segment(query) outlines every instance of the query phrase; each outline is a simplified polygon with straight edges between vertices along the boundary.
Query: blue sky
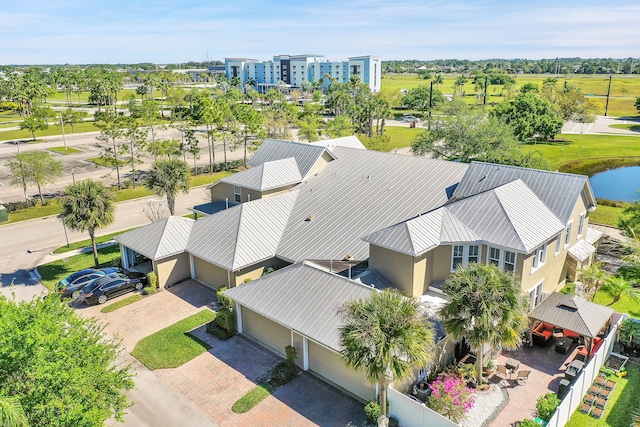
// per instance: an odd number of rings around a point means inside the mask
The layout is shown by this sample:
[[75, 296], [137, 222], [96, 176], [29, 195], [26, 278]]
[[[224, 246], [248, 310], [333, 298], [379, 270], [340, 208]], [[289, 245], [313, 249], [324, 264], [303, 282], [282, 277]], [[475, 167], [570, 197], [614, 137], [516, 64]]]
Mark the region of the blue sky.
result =
[[196, 0], [0, 0], [0, 64], [119, 63], [145, 62], [166, 63], [240, 56], [266, 60], [277, 54], [319, 53], [332, 60], [343, 60], [350, 56], [372, 54], [384, 59], [476, 59], [499, 58], [611, 57], [616, 58], [640, 57], [640, 4], [637, 0], [565, 1], [506, 0], [502, 1], [442, 0], [327, 0], [317, 1], [295, 0], [240, 1]]

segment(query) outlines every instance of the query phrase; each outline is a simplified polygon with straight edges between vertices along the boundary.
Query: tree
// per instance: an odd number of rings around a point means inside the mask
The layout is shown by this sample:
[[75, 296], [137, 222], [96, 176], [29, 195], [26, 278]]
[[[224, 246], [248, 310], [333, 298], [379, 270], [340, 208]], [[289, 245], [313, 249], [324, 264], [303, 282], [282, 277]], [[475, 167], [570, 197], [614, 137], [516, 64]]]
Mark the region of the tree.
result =
[[599, 262], [594, 262], [586, 268], [583, 268], [578, 275], [578, 279], [582, 282], [583, 288], [583, 296], [591, 301], [593, 301], [597, 292], [610, 276], [610, 274], [602, 268], [602, 264]]
[[459, 95], [463, 96], [463, 88], [466, 83], [468, 80], [466, 76], [462, 75], [458, 77], [457, 77], [454, 83], [454, 87], [458, 89]]
[[75, 132], [75, 124], [84, 122], [84, 118], [88, 116], [88, 113], [84, 111], [74, 110], [70, 108], [62, 112], [62, 119], [63, 125], [69, 124], [71, 127], [72, 133]]
[[25, 201], [28, 199], [27, 190], [27, 186], [30, 181], [31, 172], [29, 168], [24, 165], [23, 159], [24, 158], [20, 156], [24, 153], [20, 153], [13, 159], [9, 160], [4, 164], [10, 169], [11, 173], [10, 185], [16, 187], [21, 187], [23, 190]]
[[20, 129], [31, 131], [32, 138], [35, 142], [35, 131], [40, 130], [44, 130], [48, 129], [48, 119], [55, 116], [55, 112], [50, 108], [46, 107], [47, 108], [34, 107], [32, 115], [26, 117], [20, 125]]
[[618, 225], [623, 235], [633, 238], [640, 238], [640, 202], [636, 200], [631, 203], [623, 209], [622, 214], [618, 221]]
[[529, 310], [529, 300], [522, 291], [520, 283], [516, 276], [501, 269], [493, 264], [483, 265], [473, 263], [466, 267], [459, 267], [444, 282], [443, 289], [450, 300], [439, 310], [446, 332], [456, 340], [465, 339], [476, 352], [476, 377], [480, 384], [482, 380], [483, 356], [484, 346], [488, 343], [493, 349], [500, 345], [504, 347], [517, 347], [520, 343], [520, 335], [528, 326], [527, 314]]
[[351, 301], [340, 307], [338, 312], [344, 323], [339, 329], [341, 354], [343, 360], [350, 368], [364, 373], [368, 382], [378, 385], [379, 399], [383, 415], [387, 416], [387, 386], [393, 382], [407, 379], [412, 373], [413, 368], [427, 366], [431, 362], [434, 344], [434, 335], [432, 323], [426, 317], [419, 301], [406, 296], [394, 289], [386, 289], [382, 291], [372, 291], [369, 297]]
[[439, 74], [435, 76], [433, 80], [434, 84], [438, 88], [444, 83], [444, 79], [441, 74]]
[[[418, 86], [418, 87], [410, 89], [403, 99], [403, 102], [407, 107], [421, 111], [423, 115], [429, 108], [430, 104], [431, 92], [430, 87], [423, 85]], [[433, 100], [431, 104], [434, 108], [435, 107], [445, 102], [444, 95], [438, 90], [433, 90]]]
[[354, 131], [353, 126], [349, 117], [345, 115], [338, 116], [333, 120], [329, 120], [326, 124], [325, 133], [332, 138], [344, 137], [346, 136], [353, 135]]
[[148, 131], [139, 127], [137, 121], [133, 118], [129, 118], [127, 121], [127, 127], [123, 134], [129, 141], [129, 145], [123, 145], [123, 148], [128, 146], [129, 156], [128, 164], [131, 166], [133, 188], [136, 188], [137, 172], [136, 165], [143, 162], [140, 159], [142, 151], [147, 141]]
[[317, 117], [313, 116], [306, 116], [298, 121], [298, 138], [301, 140], [311, 142], [318, 141], [320, 138], [320, 121]]
[[168, 208], [172, 216], [175, 214], [175, 199], [179, 191], [188, 192], [190, 187], [189, 175], [190, 176], [187, 164], [181, 160], [173, 158], [168, 159], [160, 159], [154, 162], [147, 174], [146, 187], [153, 191], [159, 196], [166, 196]]
[[88, 231], [92, 244], [95, 266], [99, 267], [99, 262], [97, 248], [95, 240], [95, 230], [106, 227], [114, 221], [115, 217], [114, 211], [115, 207], [114, 199], [111, 193], [102, 183], [88, 179], [67, 186], [63, 194], [61, 201], [61, 214], [64, 224], [71, 230], [83, 232]]
[[29, 170], [29, 177], [27, 181], [35, 185], [38, 189], [39, 196], [42, 204], [44, 204], [44, 201], [42, 191], [42, 187], [50, 183], [55, 183], [56, 179], [64, 174], [62, 172], [63, 166], [62, 162], [56, 159], [50, 154], [48, 152], [40, 151], [29, 151], [20, 154], [22, 157], [21, 161], [25, 167]]
[[632, 302], [640, 302], [640, 289], [633, 286], [633, 284], [627, 281], [623, 277], [615, 276], [609, 276], [604, 283], [601, 288], [605, 292], [611, 296], [614, 300], [607, 305], [610, 306], [618, 302], [622, 296], [627, 296]]
[[551, 104], [538, 96], [534, 93], [530, 92], [518, 95], [510, 101], [499, 104], [490, 114], [509, 125], [512, 129], [515, 136], [519, 141], [525, 141], [530, 138], [534, 138], [537, 141], [542, 141], [553, 138], [561, 129], [563, 124], [562, 118], [556, 113]]
[[102, 150], [101, 153], [101, 158], [116, 169], [117, 177], [117, 188], [121, 189], [120, 170], [119, 172], [120, 162], [118, 156], [122, 149], [116, 141], [124, 136], [125, 119], [113, 111], [107, 110], [101, 113], [96, 113], [96, 120], [101, 120], [95, 124], [101, 129], [100, 134], [96, 137]]
[[[143, 124], [149, 128], [151, 135], [151, 142], [150, 146], [152, 149], [151, 154], [153, 154], [155, 160], [158, 154], [155, 150], [156, 146], [155, 141], [155, 128], [160, 122], [160, 116], [156, 104], [151, 100], [144, 100], [140, 106], [136, 108], [136, 113], [133, 117], [138, 117], [142, 119]], [[160, 129], [165, 129], [165, 126], [159, 126]]]
[[520, 92], [524, 94], [528, 93], [529, 92], [539, 92], [539, 89], [537, 84], [531, 82], [527, 82], [529, 83], [525, 83], [520, 89]]
[[634, 105], [638, 112], [640, 113], [640, 97], [637, 97], [635, 100]]
[[264, 132], [262, 128], [264, 120], [261, 114], [250, 106], [245, 104], [236, 104], [233, 108], [233, 115], [239, 124], [239, 131], [244, 150], [243, 164], [246, 168], [247, 158], [247, 151], [249, 148], [250, 141], [254, 143], [254, 147], [256, 141], [264, 138]]
[[[36, 298], [27, 302], [14, 302], [0, 296], [0, 426], [23, 426], [40, 427], [96, 427], [104, 425], [105, 421], [112, 416], [121, 421], [129, 405], [124, 391], [134, 388], [133, 376], [130, 368], [117, 362], [120, 343], [104, 336], [103, 327], [96, 319], [82, 316], [57, 298]], [[12, 413], [16, 422], [7, 424], [7, 417]]]

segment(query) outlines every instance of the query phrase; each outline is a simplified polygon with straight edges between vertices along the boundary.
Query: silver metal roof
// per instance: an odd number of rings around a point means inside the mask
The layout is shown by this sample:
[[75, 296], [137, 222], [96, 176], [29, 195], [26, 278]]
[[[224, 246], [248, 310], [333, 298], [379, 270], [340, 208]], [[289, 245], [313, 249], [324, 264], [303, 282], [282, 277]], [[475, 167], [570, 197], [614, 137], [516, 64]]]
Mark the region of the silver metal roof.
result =
[[263, 163], [255, 167], [232, 175], [221, 180], [222, 182], [258, 191], [264, 191], [298, 183], [302, 181], [302, 177], [297, 163], [295, 157], [271, 161]]
[[311, 145], [322, 146], [327, 148], [333, 152], [336, 147], [343, 147], [361, 149], [366, 150], [366, 148], [360, 141], [356, 136], [347, 136], [345, 137], [335, 138], [326, 140], [322, 140], [313, 142], [310, 142]]
[[[297, 187], [299, 194], [277, 251], [278, 257], [295, 262], [307, 259], [342, 259], [348, 254], [358, 260], [368, 259], [369, 246], [360, 237], [441, 206], [448, 200], [450, 188], [458, 182], [467, 168], [466, 164], [342, 147], [336, 147], [335, 152], [337, 158]], [[306, 220], [310, 214], [314, 217], [311, 221]]]
[[263, 163], [295, 157], [301, 177], [305, 178], [310, 171], [324, 152], [329, 153], [332, 157], [336, 157], [326, 147], [288, 141], [284, 141], [272, 139], [266, 139], [248, 162], [249, 166], [254, 167], [262, 165]]
[[590, 184], [586, 176], [539, 170], [479, 162], [472, 162], [463, 178], [454, 193], [454, 197], [461, 198], [468, 197], [503, 185], [520, 178], [556, 216], [564, 225], [568, 222], [576, 202], [580, 196], [584, 197], [587, 206], [596, 207], [596, 202]]
[[189, 253], [228, 270], [235, 270], [275, 256], [276, 250], [297, 196], [297, 191], [292, 191], [280, 195], [241, 204], [207, 217], [196, 222], [186, 247]]
[[364, 241], [410, 255], [417, 256], [441, 244], [460, 242], [481, 242], [511, 248], [521, 252], [529, 253], [541, 244], [547, 241], [563, 230], [564, 226], [522, 181], [518, 179], [495, 189], [451, 203], [413, 219], [373, 233], [363, 238]]
[[174, 216], [140, 227], [125, 233], [115, 236], [114, 240], [152, 260], [157, 260], [169, 256], [184, 252], [194, 221], [188, 218], [178, 217]]
[[529, 317], [538, 320], [578, 333], [583, 336], [592, 338], [597, 336], [597, 335], [612, 317], [615, 311], [612, 309], [589, 301], [576, 295], [567, 295], [554, 292], [544, 300], [529, 313]]
[[578, 261], [582, 262], [588, 259], [597, 249], [585, 240], [580, 240], [568, 250], [568, 253]]
[[329, 273], [304, 263], [298, 263], [282, 269], [258, 279], [227, 290], [224, 294], [242, 305], [278, 323], [294, 330], [332, 349], [339, 351], [339, 327], [342, 323], [336, 311], [341, 304], [357, 299], [367, 298], [374, 289], [357, 283], [341, 276]]
[[587, 228], [587, 233], [585, 239], [588, 243], [592, 245], [602, 238], [604, 235], [604, 233], [598, 230], [588, 227]]

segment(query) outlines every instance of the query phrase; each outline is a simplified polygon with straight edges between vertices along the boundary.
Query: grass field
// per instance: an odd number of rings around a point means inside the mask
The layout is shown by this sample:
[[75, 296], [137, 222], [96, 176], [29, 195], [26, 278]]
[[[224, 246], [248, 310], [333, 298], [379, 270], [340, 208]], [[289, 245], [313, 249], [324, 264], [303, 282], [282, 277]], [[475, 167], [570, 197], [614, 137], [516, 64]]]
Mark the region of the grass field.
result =
[[623, 211], [624, 208], [608, 206], [598, 205], [596, 210], [590, 214], [589, 219], [590, 222], [608, 225], [615, 227], [619, 226], [618, 225], [618, 220]]
[[[69, 247], [63, 246], [52, 251], [53, 254], [60, 254], [68, 252], [73, 250], [82, 249], [91, 246], [91, 240], [89, 239], [84, 240], [69, 244]], [[113, 239], [114, 236], [124, 233], [131, 230], [131, 229], [121, 231], [104, 235], [96, 236], [96, 244], [99, 244], [107, 242]]]
[[420, 128], [414, 128], [395, 126], [385, 126], [385, 135], [390, 137], [389, 147], [389, 151], [392, 152], [397, 148], [409, 147], [411, 143], [415, 137], [421, 130]]
[[608, 127], [620, 129], [624, 129], [636, 132], [640, 132], [640, 124], [636, 124], [629, 123], [625, 124], [617, 124], [611, 125]]
[[44, 217], [52, 215], [58, 215], [60, 212], [60, 206], [55, 199], [49, 201], [47, 205], [43, 206], [39, 205], [29, 208], [18, 210], [14, 212], [9, 213], [8, 216], [9, 220], [3, 223], [3, 225], [32, 219]]
[[[620, 313], [626, 313], [633, 317], [640, 318], [640, 304], [636, 301], [631, 300], [626, 296], [623, 295], [618, 302], [609, 306], [614, 309]], [[612, 303], [613, 299], [609, 294], [603, 291], [597, 291], [594, 301], [595, 302], [602, 305], [608, 306], [608, 304]]]
[[242, 414], [247, 412], [267, 397], [273, 393], [273, 387], [268, 383], [262, 383], [254, 389], [241, 398], [232, 405], [232, 411], [235, 413]]
[[[31, 132], [26, 130], [8, 130], [6, 131], [0, 131], [0, 141], [8, 140], [25, 139], [31, 140], [32, 138]], [[95, 132], [100, 130], [94, 124], [94, 122], [83, 122], [75, 125], [75, 133]], [[49, 125], [48, 129], [41, 131], [36, 131], [35, 133], [36, 137], [50, 136], [63, 134], [59, 125]], [[71, 126], [65, 125], [65, 134], [72, 134]]]
[[[93, 252], [88, 252], [48, 263], [37, 267], [38, 271], [42, 277], [41, 283], [51, 291], [54, 291], [55, 286], [58, 281], [72, 273], [83, 269], [90, 268], [94, 266]], [[120, 249], [119, 245], [113, 245], [98, 250], [100, 266], [112, 266], [120, 260]]]
[[197, 313], [149, 336], [144, 338], [138, 342], [131, 354], [151, 370], [165, 368], [176, 368], [208, 350], [210, 346], [187, 333], [192, 330], [215, 319], [215, 312], [205, 309]]
[[129, 305], [143, 299], [143, 296], [139, 294], [134, 294], [130, 296], [108, 305], [99, 310], [103, 313], [109, 313], [128, 305]]
[[48, 149], [48, 150], [62, 155], [66, 155], [80, 153], [83, 151], [72, 147], [66, 147], [62, 146], [60, 147], [53, 147]]
[[633, 412], [640, 408], [640, 366], [630, 360], [626, 366], [628, 373], [626, 377], [619, 378], [614, 375], [609, 378], [617, 382], [607, 402], [603, 417], [598, 419], [586, 414], [581, 413], [578, 409], [574, 412], [566, 426], [571, 427], [630, 427], [632, 419]]

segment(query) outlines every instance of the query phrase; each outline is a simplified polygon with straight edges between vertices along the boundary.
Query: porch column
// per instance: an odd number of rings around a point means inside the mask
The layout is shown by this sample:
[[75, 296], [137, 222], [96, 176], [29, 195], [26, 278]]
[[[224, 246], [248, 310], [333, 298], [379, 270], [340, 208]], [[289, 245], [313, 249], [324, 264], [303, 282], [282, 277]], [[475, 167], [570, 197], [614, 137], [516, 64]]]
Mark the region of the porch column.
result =
[[120, 243], [120, 248], [122, 263], [122, 265], [124, 269], [128, 269], [129, 268], [128, 249], [129, 248], [127, 248], [121, 244]]
[[237, 326], [237, 330], [238, 334], [243, 332], [242, 323], [242, 315], [241, 306], [240, 304], [236, 302], [235, 306], [236, 312]]
[[196, 278], [195, 263], [194, 256], [191, 254], [189, 254], [190, 266], [190, 275], [191, 279], [195, 279]]
[[303, 368], [306, 372], [309, 368], [309, 355], [308, 342], [308, 338], [305, 336], [303, 336]]

